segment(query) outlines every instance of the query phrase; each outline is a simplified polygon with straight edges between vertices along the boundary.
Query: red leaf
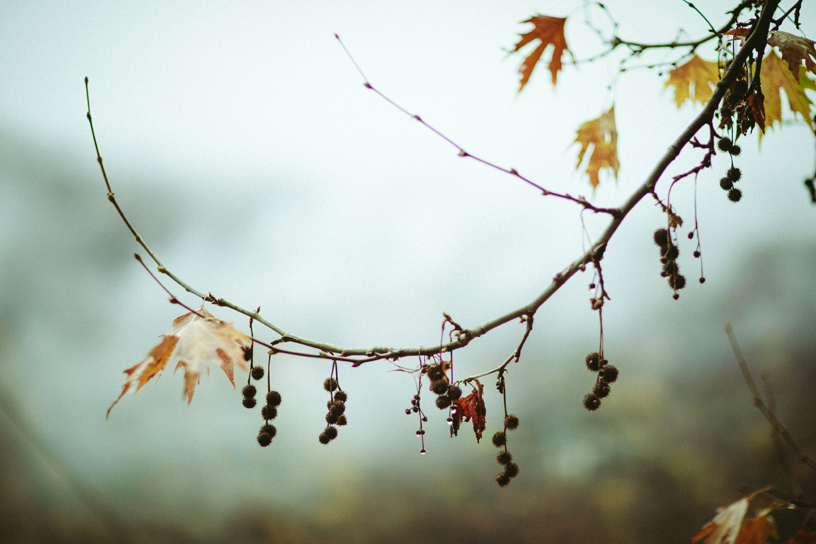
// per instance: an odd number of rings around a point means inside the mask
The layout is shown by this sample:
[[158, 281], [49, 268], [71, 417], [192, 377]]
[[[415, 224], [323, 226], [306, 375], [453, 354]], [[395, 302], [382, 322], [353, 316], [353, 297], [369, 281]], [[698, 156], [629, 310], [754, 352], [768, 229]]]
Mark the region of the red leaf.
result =
[[485, 417], [486, 415], [486, 410], [483, 398], [483, 386], [478, 379], [474, 379], [478, 387], [474, 389], [470, 395], [459, 399], [454, 403], [454, 409], [451, 414], [453, 421], [451, 431], [453, 435], [457, 434], [460, 425], [463, 419], [467, 422], [472, 420], [477, 442], [481, 439], [482, 434], [486, 427]]

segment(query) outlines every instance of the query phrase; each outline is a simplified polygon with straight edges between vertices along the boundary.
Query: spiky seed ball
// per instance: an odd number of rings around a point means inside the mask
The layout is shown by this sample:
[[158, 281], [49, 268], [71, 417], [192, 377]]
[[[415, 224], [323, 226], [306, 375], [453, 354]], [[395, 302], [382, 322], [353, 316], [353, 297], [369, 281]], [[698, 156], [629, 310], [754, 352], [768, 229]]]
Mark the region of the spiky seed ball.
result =
[[662, 229], [657, 229], [654, 233], [654, 240], [657, 245], [661, 247], [667, 246], [669, 238], [668, 235], [668, 231], [664, 228], [660, 228]]
[[731, 148], [730, 152], [732, 156], [739, 156], [741, 153], [741, 147], [738, 145], [733, 145]]
[[436, 400], [436, 404], [439, 409], [443, 410], [447, 408], [451, 405], [451, 400], [449, 397], [445, 396], [439, 396]]
[[435, 364], [426, 367], [426, 372], [430, 380], [435, 381], [440, 379], [444, 376], [444, 372], [440, 364]]
[[264, 375], [264, 369], [263, 367], [255, 366], [257, 367], [253, 367], [251, 371], [251, 375], [253, 379], [258, 380], [262, 379]]
[[336, 379], [332, 378], [328, 378], [324, 381], [323, 386], [325, 390], [330, 392], [336, 390], [338, 386]]
[[254, 408], [257, 403], [256, 399], [253, 397], [245, 397], [242, 402], [243, 406], [249, 409], [250, 409]]
[[506, 465], [512, 462], [512, 455], [510, 452], [502, 450], [497, 455], [497, 462], [502, 465]]
[[251, 398], [256, 396], [257, 390], [255, 386], [250, 384], [243, 387], [242, 392], [243, 396], [246, 398]]
[[319, 442], [324, 445], [328, 444], [331, 440], [325, 431], [320, 433], [319, 438]]
[[684, 288], [686, 284], [686, 280], [684, 276], [679, 274], [669, 276], [669, 284], [672, 288], [676, 290], [680, 290]]
[[459, 386], [453, 385], [449, 385], [447, 396], [453, 401], [455, 401], [461, 398], [462, 392]]
[[600, 407], [601, 401], [599, 397], [595, 393], [590, 393], [585, 396], [583, 400], [583, 404], [586, 409], [590, 411], [595, 411]]
[[728, 170], [727, 175], [730, 180], [734, 182], [740, 181], [741, 177], [741, 172], [739, 168], [733, 167]]
[[263, 418], [267, 420], [275, 419], [277, 415], [277, 408], [267, 405], [262, 408], [261, 414]]
[[722, 189], [726, 191], [730, 190], [733, 186], [733, 184], [731, 180], [727, 177], [724, 177], [720, 180], [719, 184]]
[[593, 372], [597, 372], [600, 368], [600, 356], [598, 352], [594, 352], [587, 355], [585, 360], [587, 368]]
[[730, 138], [724, 137], [719, 140], [717, 145], [720, 150], [724, 152], [731, 152], [733, 144]]
[[728, 193], [728, 199], [733, 202], [737, 202], [741, 200], [742, 195], [741, 191], [739, 189], [733, 188]]
[[250, 346], [242, 346], [244, 361], [249, 361], [252, 357], [252, 347]]
[[267, 405], [278, 407], [281, 403], [281, 396], [279, 392], [273, 390], [267, 393], [266, 398]]
[[[610, 386], [604, 381], [596, 383], [593, 389], [593, 393], [599, 397], [599, 398], [603, 398], [609, 395], [610, 391]], [[614, 368], [613, 366], [609, 368]]]
[[262, 426], [260, 430], [261, 434], [262, 433], [268, 434], [273, 439], [276, 435], [276, 430], [275, 426], [270, 424], [265, 424], [267, 425]]
[[448, 383], [446, 379], [440, 379], [434, 380], [431, 384], [431, 389], [435, 394], [439, 395], [443, 395], [448, 389]]
[[663, 273], [667, 276], [675, 274], [678, 272], [678, 267], [675, 261], [668, 261], [663, 268]]
[[664, 252], [663, 256], [667, 258], [668, 261], [676, 260], [679, 255], [679, 248], [674, 245], [669, 245]]
[[261, 432], [257, 437], [257, 440], [259, 444], [263, 447], [264, 447], [268, 446], [271, 442], [273, 437], [266, 433]]
[[497, 484], [501, 487], [506, 487], [510, 482], [510, 477], [505, 473], [501, 473], [497, 475], [496, 480]]
[[509, 430], [514, 430], [518, 428], [519, 422], [519, 418], [515, 414], [511, 414], [506, 416], [504, 422], [505, 427]]
[[338, 432], [337, 428], [331, 425], [329, 425], [324, 432], [326, 433], [330, 440], [332, 440], [336, 438], [338, 434]]
[[600, 375], [602, 380], [607, 383], [611, 383], [615, 382], [618, 376], [619, 372], [617, 368], [613, 364], [605, 367], [601, 370]]
[[513, 478], [518, 475], [519, 471], [519, 468], [517, 464], [512, 462], [507, 465], [506, 466], [505, 473], [509, 478]]
[[347, 425], [347, 420], [345, 415], [341, 415], [338, 419], [336, 423], [339, 426], [343, 426]]
[[325, 417], [326, 421], [330, 424], [334, 424], [338, 423], [341, 416], [336, 414], [328, 413]]
[[329, 406], [329, 413], [338, 416], [338, 417], [344, 413], [345, 409], [345, 404], [341, 401], [332, 401]]
[[345, 402], [347, 399], [347, 395], [344, 391], [340, 390], [334, 394], [334, 399], [340, 401]]
[[506, 433], [502, 431], [495, 433], [492, 438], [492, 441], [495, 447], [503, 447], [506, 443]]

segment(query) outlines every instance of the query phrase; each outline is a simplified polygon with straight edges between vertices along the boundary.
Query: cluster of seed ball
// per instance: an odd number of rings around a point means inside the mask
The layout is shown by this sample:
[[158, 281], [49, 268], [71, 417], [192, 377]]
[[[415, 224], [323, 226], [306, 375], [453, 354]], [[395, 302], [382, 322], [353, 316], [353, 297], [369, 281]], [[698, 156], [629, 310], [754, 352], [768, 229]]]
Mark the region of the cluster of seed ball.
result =
[[596, 382], [591, 393], [587, 394], [583, 400], [583, 404], [586, 409], [590, 411], [595, 411], [601, 406], [601, 399], [607, 397], [610, 392], [610, 384], [616, 381], [618, 374], [618, 369], [612, 365], [597, 352], [593, 352], [586, 356], [586, 365], [589, 370], [597, 374]]
[[[737, 202], [741, 200], [742, 192], [733, 185], [741, 179], [741, 172], [739, 168], [734, 167], [732, 162], [732, 167], [728, 169], [727, 173], [720, 181], [720, 187], [728, 193], [729, 200], [733, 202]], [[731, 139], [727, 137], [723, 137], [718, 142], [717, 146], [721, 151], [729, 153], [733, 157], [740, 155], [741, 149], [739, 145], [733, 143]]]
[[655, 231], [654, 236], [654, 241], [661, 248], [660, 261], [663, 266], [661, 273], [661, 277], [667, 277], [669, 285], [675, 292], [673, 297], [676, 301], [679, 297], [678, 291], [684, 288], [686, 284], [686, 278], [679, 273], [679, 267], [677, 263], [677, 258], [679, 255], [679, 249], [673, 242], [667, 229], [662, 228]]
[[513, 462], [513, 457], [507, 448], [507, 431], [518, 429], [519, 422], [519, 418], [513, 414], [505, 416], [504, 423], [504, 430], [495, 433], [492, 438], [493, 445], [504, 449], [497, 454], [497, 460], [500, 465], [504, 466], [504, 471], [500, 473], [496, 476], [496, 482], [500, 487], [504, 487], [509, 484], [511, 479], [518, 475], [519, 471], [518, 465]]
[[[422, 366], [422, 372], [426, 374], [431, 381], [430, 390], [437, 395], [436, 404], [439, 409], [442, 410], [449, 408], [451, 404], [460, 398], [462, 393], [461, 389], [456, 385], [449, 384], [449, 380], [441, 363]], [[418, 397], [415, 397], [416, 402], [419, 402]]]
[[347, 394], [339, 388], [338, 381], [334, 378], [328, 378], [324, 381], [323, 388], [331, 394], [331, 398], [327, 405], [327, 412], [326, 416], [327, 426], [320, 434], [318, 438], [320, 443], [325, 445], [337, 437], [338, 433], [337, 426], [344, 426], [348, 423], [345, 414], [345, 403], [347, 399]]
[[[277, 391], [272, 390], [267, 392], [266, 397], [266, 403], [262, 408], [261, 413], [265, 423], [260, 429], [257, 439], [258, 443], [263, 447], [268, 446], [276, 434], [276, 427], [268, 422], [277, 416], [277, 408], [281, 403], [281, 394]], [[255, 408], [257, 402], [256, 398], [257, 391], [256, 386], [249, 384], [242, 389], [243, 397], [243, 406], [249, 409]], [[264, 369], [261, 367], [253, 367], [250, 372], [251, 377], [256, 381], [262, 379], [264, 375]]]

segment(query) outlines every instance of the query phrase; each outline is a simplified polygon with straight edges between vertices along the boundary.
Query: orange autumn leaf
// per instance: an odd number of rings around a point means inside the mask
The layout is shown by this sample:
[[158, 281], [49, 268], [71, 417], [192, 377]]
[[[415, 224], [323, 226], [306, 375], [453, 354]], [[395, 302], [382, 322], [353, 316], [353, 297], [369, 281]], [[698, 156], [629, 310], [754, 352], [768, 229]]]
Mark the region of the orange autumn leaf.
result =
[[744, 498], [726, 507], [718, 509], [717, 515], [696, 534], [691, 539], [691, 544], [695, 544], [700, 541], [703, 544], [735, 544], [744, 517], [747, 511], [749, 503], [749, 498]]
[[578, 128], [575, 143], [581, 144], [576, 169], [580, 167], [588, 150], [592, 147], [586, 167], [586, 171], [589, 175], [591, 184], [595, 189], [599, 183], [599, 171], [603, 168], [610, 169], [614, 174], [616, 179], [620, 167], [617, 154], [617, 141], [618, 135], [616, 127], [613, 105], [609, 110], [596, 119], [584, 123]]
[[816, 74], [816, 51], [814, 47], [815, 42], [806, 38], [797, 36], [781, 31], [769, 31], [768, 36], [767, 43], [772, 46], [779, 48], [782, 53], [782, 58], [788, 63], [789, 69], [796, 81], [799, 82], [799, 68], [804, 60], [806, 70]]
[[483, 386], [478, 379], [474, 379], [477, 386], [470, 395], [458, 399], [454, 404], [455, 409], [451, 413], [453, 421], [451, 429], [452, 435], [456, 435], [462, 421], [472, 421], [475, 435], [478, 443], [486, 426], [485, 415], [486, 417], [486, 410], [483, 398]]
[[564, 32], [566, 18], [560, 18], [541, 15], [536, 15], [522, 23], [533, 23], [534, 27], [530, 32], [521, 35], [519, 42], [514, 47], [513, 52], [518, 52], [522, 47], [536, 40], [540, 40], [539, 44], [523, 62], [519, 68], [519, 72], [522, 76], [518, 93], [522, 90], [529, 80], [536, 65], [549, 45], [553, 45], [553, 53], [549, 65], [553, 85], [556, 84], [558, 71], [563, 67], [561, 59], [564, 51], [571, 53], [567, 45]]
[[[775, 52], [771, 51], [762, 62], [761, 75], [761, 80], [765, 96], [765, 118], [766, 126], [770, 128], [776, 120], [781, 123], [781, 103], [780, 90], [784, 89], [791, 111], [800, 114], [808, 121], [811, 117], [810, 113], [813, 102], [805, 95], [804, 88], [813, 88], [813, 82], [805, 74], [797, 81], [782, 59], [777, 56]], [[806, 124], [813, 130], [811, 123]]]
[[737, 538], [734, 544], [765, 544], [770, 536], [775, 535], [775, 528], [771, 520], [766, 514], [753, 518], [745, 519], [740, 530]]
[[221, 367], [235, 388], [233, 373], [235, 361], [246, 371], [242, 344], [250, 343], [250, 338], [233, 328], [232, 324], [216, 319], [202, 306], [196, 313], [190, 312], [175, 319], [170, 330], [163, 336], [163, 340], [151, 350], [146, 359], [130, 368], [125, 370], [127, 377], [121, 393], [107, 411], [107, 415], [129, 389], [135, 387], [135, 393], [155, 376], [159, 375], [169, 362], [176, 362], [175, 370], [182, 367], [185, 371], [185, 383], [183, 397], [190, 403], [202, 371], [209, 368], [211, 362]]
[[668, 80], [665, 85], [666, 87], [675, 86], [674, 100], [679, 108], [689, 98], [696, 102], [705, 103], [709, 100], [713, 92], [713, 88], [719, 80], [719, 70], [716, 62], [705, 61], [695, 54], [688, 62], [670, 71]]

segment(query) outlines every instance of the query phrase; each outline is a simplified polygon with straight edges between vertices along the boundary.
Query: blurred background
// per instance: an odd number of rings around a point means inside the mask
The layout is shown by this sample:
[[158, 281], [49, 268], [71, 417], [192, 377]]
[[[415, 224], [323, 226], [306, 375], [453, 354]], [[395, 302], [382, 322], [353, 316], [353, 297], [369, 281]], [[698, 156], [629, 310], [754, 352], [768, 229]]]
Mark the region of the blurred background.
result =
[[[575, 277], [541, 308], [520, 362], [507, 375], [508, 409], [521, 419], [508, 444], [522, 472], [505, 490], [495, 486], [496, 451], [488, 439], [478, 445], [466, 424], [457, 439], [448, 438], [447, 413], [428, 408], [424, 455], [419, 455], [418, 420], [403, 414], [416, 390], [413, 378], [385, 362], [340, 370], [349, 423], [329, 446], [320, 445], [329, 363], [275, 356], [270, 379], [283, 396], [272, 446], [258, 447], [259, 411], [248, 411], [219, 369], [204, 377], [189, 408], [181, 399], [183, 379], [169, 372], [104, 414], [121, 390], [125, 369], [142, 360], [181, 311], [131, 257], [138, 247], [106, 198], [87, 121], [83, 77], [89, 77], [94, 126], [114, 192], [132, 223], [169, 269], [198, 289], [254, 309], [293, 334], [348, 347], [432, 345], [438, 341], [443, 311], [465, 327], [474, 327], [529, 302], [606, 227], [607, 218], [579, 214], [578, 207], [542, 197], [510, 176], [457, 156], [455, 149], [363, 87], [363, 81], [333, 36], [338, 32], [373, 85], [477, 156], [518, 171], [551, 190], [586, 196], [599, 206], [620, 206], [699, 110], [689, 102], [677, 110], [660, 69], [617, 73], [619, 55], [564, 68], [554, 89], [546, 66], [539, 66], [523, 94], [517, 94], [519, 55], [508, 56], [527, 18], [539, 12], [568, 18], [566, 40], [578, 60], [599, 52], [599, 36], [581, 22], [586, 16], [608, 37], [613, 27], [603, 10], [577, 2], [453, 2], [151, 2], [37, 1], [0, 3], [0, 541], [14, 542], [685, 542], [722, 506], [765, 484], [814, 498], [814, 477], [790, 458], [788, 471], [774, 449], [767, 423], [754, 407], [722, 327], [732, 323], [756, 377], [767, 371], [781, 418], [812, 455], [816, 449], [813, 390], [816, 385], [816, 211], [802, 182], [814, 173], [812, 132], [783, 106], [788, 124], [740, 141], [743, 200], [734, 205], [717, 184], [731, 162], [721, 153], [696, 182], [688, 177], [672, 189], [672, 201], [682, 218], [680, 266], [690, 283], [675, 302], [661, 271], [651, 233], [667, 221], [649, 198], [632, 212], [605, 251], [604, 278], [611, 299], [604, 308], [605, 353], [621, 374], [599, 412], [588, 413], [580, 401], [595, 382], [583, 359], [598, 347], [598, 318], [587, 302], [592, 271]], [[708, 26], [685, 2], [606, 2], [625, 39], [648, 42], [697, 38]], [[576, 163], [575, 129], [614, 105], [619, 133], [620, 179], [605, 177], [595, 193]], [[509, 323], [455, 354], [458, 376], [492, 370], [516, 348], [524, 326]], [[486, 379], [487, 438], [501, 428], [501, 397]], [[699, 164], [700, 153], [688, 149], [668, 170], [658, 189], [665, 198], [668, 178]], [[687, 233], [696, 219], [702, 243], [705, 285]], [[717, 28], [733, 2], [710, 2], [701, 10]], [[778, 514], [780, 533], [798, 528], [802, 513]], [[678, 52], [657, 51], [643, 56], [643, 64], [677, 60]], [[219, 308], [209, 310], [248, 333], [247, 320]], [[813, 38], [816, 14], [804, 5], [801, 28]], [[698, 54], [714, 61], [714, 45], [705, 45]], [[199, 302], [168, 284], [190, 306]]]

